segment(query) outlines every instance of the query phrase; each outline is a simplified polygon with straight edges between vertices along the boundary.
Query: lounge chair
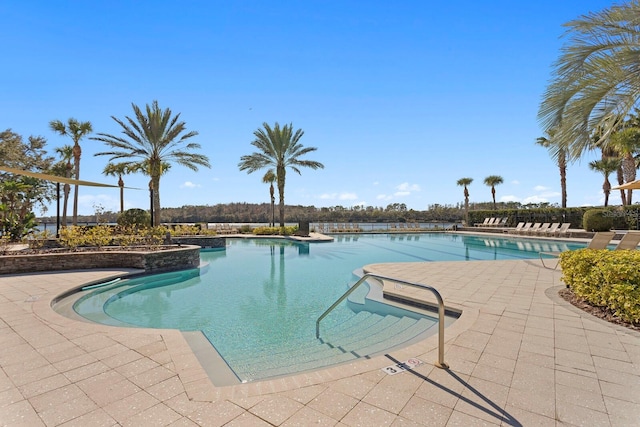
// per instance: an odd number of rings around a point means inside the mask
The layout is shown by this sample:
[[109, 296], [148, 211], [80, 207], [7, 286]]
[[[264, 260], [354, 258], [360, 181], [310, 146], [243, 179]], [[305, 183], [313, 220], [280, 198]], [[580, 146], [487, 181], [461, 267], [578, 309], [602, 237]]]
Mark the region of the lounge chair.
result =
[[532, 234], [538, 235], [542, 235], [544, 236], [546, 232], [549, 228], [550, 227], [550, 223], [544, 223]]
[[508, 233], [511, 234], [517, 234], [522, 229], [525, 224], [525, 222], [519, 222], [515, 228], [508, 230]]
[[502, 218], [497, 218], [495, 222], [493, 224], [494, 227], [505, 227], [508, 219], [508, 217], [504, 217]]
[[527, 222], [518, 232], [518, 234], [522, 235], [527, 234], [529, 230], [532, 226], [533, 225], [531, 222]]
[[560, 226], [560, 223], [552, 223], [549, 228], [545, 231], [545, 235], [548, 236], [553, 236]]
[[483, 223], [475, 223], [474, 226], [479, 227], [488, 225], [489, 222], [493, 220], [493, 218], [487, 217], [486, 216]]
[[530, 235], [534, 235], [540, 227], [541, 225], [541, 223], [535, 223], [528, 229], [526, 234]]
[[554, 236], [559, 237], [566, 236], [564, 237], [569, 237], [572, 235], [569, 231], [570, 223], [562, 223], [562, 224], [554, 234]]
[[624, 235], [614, 250], [635, 250], [640, 243], [640, 232], [634, 232], [630, 231], [624, 234]]
[[[616, 232], [610, 231], [605, 232], [596, 232], [591, 240], [587, 246], [588, 249], [606, 249]], [[557, 258], [562, 252], [545, 252], [541, 251], [539, 254], [540, 259], [542, 263], [545, 268], [550, 268], [545, 265], [543, 255], [551, 256]], [[554, 268], [555, 270], [559, 263], [559, 259]]]

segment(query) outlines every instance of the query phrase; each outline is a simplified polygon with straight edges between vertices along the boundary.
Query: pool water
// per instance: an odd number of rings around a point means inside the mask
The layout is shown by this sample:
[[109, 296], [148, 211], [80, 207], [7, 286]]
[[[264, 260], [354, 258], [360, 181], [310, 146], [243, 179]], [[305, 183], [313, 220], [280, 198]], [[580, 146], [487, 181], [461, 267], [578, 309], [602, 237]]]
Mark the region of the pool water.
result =
[[[557, 242], [543, 242], [518, 238], [483, 237], [445, 233], [421, 233], [415, 234], [339, 235], [334, 242], [305, 243], [276, 239], [227, 239], [227, 250], [201, 251], [201, 261], [207, 268], [122, 280], [89, 290], [73, 305], [76, 312], [89, 319], [103, 324], [178, 329], [185, 331], [202, 331], [241, 381], [251, 381], [330, 365], [356, 357], [367, 357], [416, 340], [436, 324], [436, 320], [365, 299], [366, 285], [354, 293], [349, 303], [342, 304], [323, 321], [324, 341], [315, 338], [315, 320], [355, 282], [354, 272], [367, 264], [388, 262], [495, 260], [537, 258], [538, 252], [573, 249], [583, 246]], [[395, 329], [416, 329], [415, 333], [386, 345], [354, 342], [355, 330], [378, 335], [377, 340], [387, 341], [373, 325], [383, 326], [389, 336], [400, 335]], [[424, 283], [438, 289], [438, 283]]]

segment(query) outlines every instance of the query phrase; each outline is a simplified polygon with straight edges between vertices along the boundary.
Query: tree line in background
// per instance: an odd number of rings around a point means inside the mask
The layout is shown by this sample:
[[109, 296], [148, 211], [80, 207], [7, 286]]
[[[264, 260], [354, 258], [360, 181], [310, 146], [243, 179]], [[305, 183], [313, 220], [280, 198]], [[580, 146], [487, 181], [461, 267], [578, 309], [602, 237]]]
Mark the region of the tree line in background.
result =
[[[300, 221], [327, 222], [460, 222], [464, 217], [464, 208], [461, 204], [455, 205], [431, 205], [425, 210], [408, 209], [404, 203], [393, 203], [384, 207], [362, 206], [346, 207], [342, 206], [322, 207], [294, 205], [286, 205], [285, 223], [294, 223]], [[270, 224], [272, 219], [272, 205], [266, 203], [234, 203], [166, 208], [161, 209], [161, 223], [238, 223], [242, 224], [259, 223]], [[79, 224], [96, 223], [115, 223], [120, 214], [116, 212], [98, 210], [95, 215], [78, 216]], [[497, 210], [528, 210], [552, 208], [548, 203], [523, 205], [517, 202], [502, 203], [498, 201]], [[472, 211], [484, 215], [493, 210], [493, 202], [470, 203]], [[49, 216], [37, 219], [44, 223], [55, 224], [57, 218]]]

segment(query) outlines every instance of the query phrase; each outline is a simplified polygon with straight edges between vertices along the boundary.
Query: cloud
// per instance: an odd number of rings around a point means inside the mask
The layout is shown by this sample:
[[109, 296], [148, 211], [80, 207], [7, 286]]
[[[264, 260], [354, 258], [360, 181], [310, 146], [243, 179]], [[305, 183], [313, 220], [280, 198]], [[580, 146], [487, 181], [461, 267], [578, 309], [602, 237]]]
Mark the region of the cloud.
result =
[[519, 185], [521, 183], [517, 180], [513, 180], [512, 179], [511, 184], [515, 185]]
[[533, 195], [535, 196], [530, 196], [525, 198], [522, 200], [522, 204], [528, 204], [547, 203], [549, 202], [548, 198], [545, 197], [540, 195]]
[[338, 198], [340, 199], [338, 200], [355, 200], [358, 198], [357, 194], [353, 193], [348, 193], [341, 193]]
[[393, 196], [384, 194], [380, 194], [376, 196], [377, 201], [378, 200], [390, 200], [394, 197]]
[[187, 181], [180, 185], [180, 188], [197, 188], [201, 187], [201, 185], [192, 183], [193, 182]]
[[406, 182], [396, 186], [396, 190], [397, 190], [393, 195], [397, 197], [403, 197], [411, 195], [412, 192], [418, 192], [421, 190], [419, 185], [415, 184], [410, 184]]
[[420, 191], [420, 186], [416, 184], [410, 184], [406, 182], [397, 186], [396, 188], [398, 192], [410, 194], [410, 192], [415, 191]]
[[549, 189], [550, 188], [540, 185], [538, 185], [534, 187], [534, 190], [537, 191], [545, 191]]

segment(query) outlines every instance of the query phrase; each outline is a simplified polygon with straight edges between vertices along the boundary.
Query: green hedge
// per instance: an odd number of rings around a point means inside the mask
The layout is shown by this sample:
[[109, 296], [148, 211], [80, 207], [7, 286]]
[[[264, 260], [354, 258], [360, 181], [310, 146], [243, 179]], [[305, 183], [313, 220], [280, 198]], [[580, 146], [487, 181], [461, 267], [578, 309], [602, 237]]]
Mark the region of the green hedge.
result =
[[587, 248], [563, 252], [560, 256], [560, 264], [562, 268], [562, 281], [578, 296], [596, 306], [605, 307], [622, 320], [636, 324], [640, 324], [640, 251], [627, 251], [595, 250]]

